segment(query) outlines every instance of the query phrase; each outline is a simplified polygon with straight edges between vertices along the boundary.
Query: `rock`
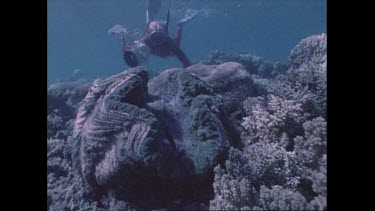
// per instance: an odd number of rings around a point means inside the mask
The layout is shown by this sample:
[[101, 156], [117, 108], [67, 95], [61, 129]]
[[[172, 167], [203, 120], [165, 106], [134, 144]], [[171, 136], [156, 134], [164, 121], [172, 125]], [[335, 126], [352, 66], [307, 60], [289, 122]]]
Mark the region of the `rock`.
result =
[[284, 74], [289, 67], [289, 63], [284, 61], [280, 62], [274, 62], [269, 61], [264, 58], [245, 52], [237, 54], [228, 54], [221, 51], [211, 51], [207, 59], [201, 60], [200, 63], [208, 65], [217, 65], [229, 62], [236, 62], [242, 64], [250, 75], [255, 74], [265, 78], [270, 78], [275, 76], [278, 74]]
[[[189, 73], [194, 75], [209, 85], [209, 89], [213, 89], [209, 91], [226, 99], [226, 102], [230, 102], [233, 106], [225, 106], [230, 112], [237, 109], [238, 104], [248, 97], [253, 95], [253, 87], [252, 80], [249, 73], [246, 70], [241, 64], [233, 62], [228, 62], [220, 65], [212, 65], [196, 64], [191, 66], [186, 69], [178, 68], [170, 69], [165, 71], [151, 81], [149, 87], [151, 95], [161, 95], [165, 98], [170, 95], [162, 86], [168, 87], [171, 80], [174, 80], [170, 76], [172, 73], [181, 72]], [[197, 90], [203, 94], [208, 92], [201, 90]]]
[[248, 97], [253, 95], [253, 87], [252, 80], [249, 73], [246, 70], [243, 65], [235, 62], [229, 62], [219, 65], [210, 65], [210, 66], [199, 64], [191, 66], [185, 70], [188, 72], [196, 74], [200, 79], [207, 82], [214, 89], [214, 93], [222, 95], [226, 102], [230, 103], [225, 106], [229, 113], [238, 110], [238, 106], [244, 100]]

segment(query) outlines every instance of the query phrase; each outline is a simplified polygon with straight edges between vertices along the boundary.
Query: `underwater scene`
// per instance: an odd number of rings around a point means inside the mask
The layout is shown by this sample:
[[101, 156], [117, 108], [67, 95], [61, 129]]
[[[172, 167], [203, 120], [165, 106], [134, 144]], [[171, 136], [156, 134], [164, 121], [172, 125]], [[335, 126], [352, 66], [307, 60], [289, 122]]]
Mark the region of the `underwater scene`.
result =
[[47, 210], [273, 210], [327, 210], [327, 0], [60, 0], [47, 0]]

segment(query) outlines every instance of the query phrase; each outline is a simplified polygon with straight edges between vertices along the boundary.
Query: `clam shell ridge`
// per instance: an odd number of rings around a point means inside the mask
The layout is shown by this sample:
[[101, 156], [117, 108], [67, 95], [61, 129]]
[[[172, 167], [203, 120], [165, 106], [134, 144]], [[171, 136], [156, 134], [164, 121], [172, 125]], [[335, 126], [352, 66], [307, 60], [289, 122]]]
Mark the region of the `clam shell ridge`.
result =
[[89, 187], [93, 189], [107, 185], [115, 178], [126, 179], [126, 170], [132, 171], [134, 169], [150, 168], [159, 166], [164, 154], [170, 154], [166, 151], [172, 150], [169, 144], [158, 132], [158, 122], [154, 115], [145, 109], [142, 108], [147, 98], [147, 85], [148, 75], [147, 70], [140, 68], [134, 68], [103, 80], [96, 80], [79, 108], [73, 131], [73, 163], [74, 167], [83, 178]]

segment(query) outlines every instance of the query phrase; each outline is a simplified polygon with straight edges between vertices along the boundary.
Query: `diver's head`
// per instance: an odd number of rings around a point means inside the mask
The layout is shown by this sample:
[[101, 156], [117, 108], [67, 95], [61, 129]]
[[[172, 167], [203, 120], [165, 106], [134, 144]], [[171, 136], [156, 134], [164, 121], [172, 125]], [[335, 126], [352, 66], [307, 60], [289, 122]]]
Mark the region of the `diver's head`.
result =
[[150, 56], [151, 50], [148, 46], [138, 41], [135, 41], [128, 51], [127, 49], [124, 53], [124, 59], [128, 66], [131, 67], [135, 67], [139, 65], [148, 61]]
[[165, 33], [166, 25], [167, 24], [163, 21], [151, 21], [148, 25], [147, 30], [148, 34], [153, 33], [151, 32], [159, 31]]
[[166, 34], [166, 23], [162, 21], [153, 21], [149, 23], [147, 29], [147, 34], [149, 37], [151, 41], [151, 45], [156, 46], [158, 46], [164, 44], [166, 40], [167, 35]]

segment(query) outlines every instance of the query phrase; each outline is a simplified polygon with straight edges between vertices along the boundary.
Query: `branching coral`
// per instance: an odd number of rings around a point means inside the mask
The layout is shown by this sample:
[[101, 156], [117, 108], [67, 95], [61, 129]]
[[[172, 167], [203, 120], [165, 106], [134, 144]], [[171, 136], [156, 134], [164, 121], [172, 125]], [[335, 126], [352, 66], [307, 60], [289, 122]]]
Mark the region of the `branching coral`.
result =
[[214, 186], [215, 196], [210, 202], [210, 209], [237, 210], [243, 209], [250, 210], [321, 210], [327, 209], [327, 156], [326, 105], [327, 100], [326, 67], [326, 35], [318, 35], [303, 40], [292, 52], [290, 58], [292, 66], [285, 74], [280, 74], [274, 78], [263, 78], [258, 75], [252, 75], [256, 92], [258, 96], [249, 98], [242, 103], [247, 114], [242, 124], [248, 133], [242, 136], [242, 150], [231, 148], [228, 159], [223, 166], [216, 166], [215, 171], [215, 177]]
[[222, 209], [226, 210], [237, 209], [247, 209], [251, 208], [255, 210], [263, 209], [268, 210], [294, 210], [317, 209], [321, 210], [326, 208], [327, 161], [326, 150], [326, 122], [320, 117], [308, 122], [303, 123], [304, 131], [304, 137], [298, 136], [295, 139], [295, 143], [294, 151], [287, 151], [281, 142], [270, 143], [264, 142], [258, 142], [244, 148], [244, 152], [237, 149], [231, 148], [229, 153], [229, 157], [225, 164], [225, 169], [218, 165], [215, 169], [215, 179], [214, 184], [215, 198], [210, 201], [210, 209]]

